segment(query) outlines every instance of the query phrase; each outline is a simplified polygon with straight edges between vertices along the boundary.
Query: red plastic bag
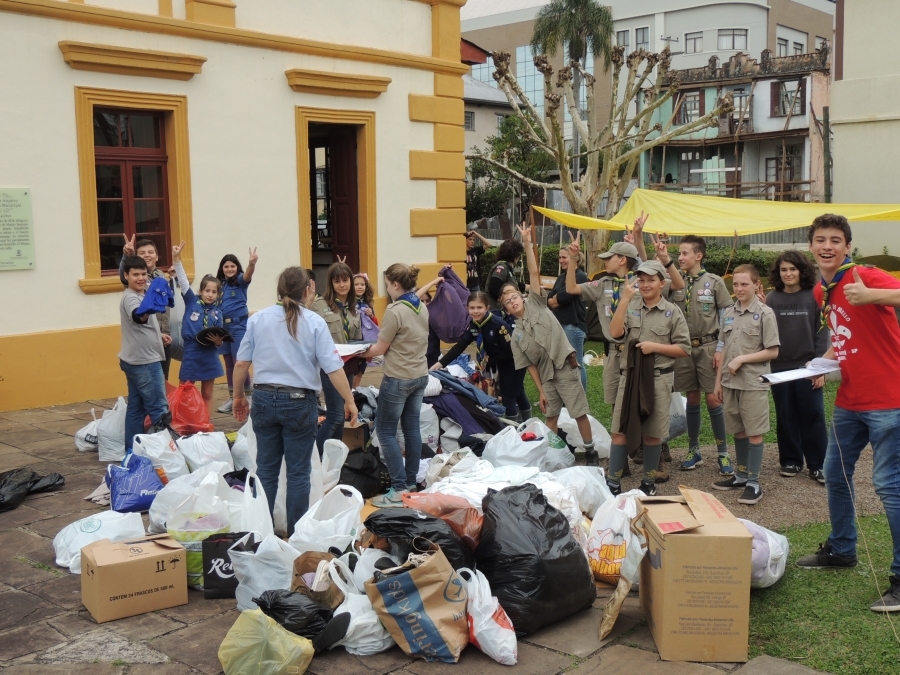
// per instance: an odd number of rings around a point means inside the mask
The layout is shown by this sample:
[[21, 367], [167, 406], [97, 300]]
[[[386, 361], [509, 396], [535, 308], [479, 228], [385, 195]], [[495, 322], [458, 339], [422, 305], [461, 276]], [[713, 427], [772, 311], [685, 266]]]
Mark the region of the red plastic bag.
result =
[[169, 408], [172, 415], [172, 427], [179, 435], [187, 435], [197, 433], [214, 431], [214, 426], [210, 423], [209, 412], [200, 392], [195, 386], [193, 382], [185, 382], [168, 395]]
[[404, 506], [415, 509], [444, 520], [458, 536], [460, 536], [469, 548], [474, 550], [479, 544], [483, 521], [483, 517], [465, 498], [437, 493], [403, 493], [402, 498]]

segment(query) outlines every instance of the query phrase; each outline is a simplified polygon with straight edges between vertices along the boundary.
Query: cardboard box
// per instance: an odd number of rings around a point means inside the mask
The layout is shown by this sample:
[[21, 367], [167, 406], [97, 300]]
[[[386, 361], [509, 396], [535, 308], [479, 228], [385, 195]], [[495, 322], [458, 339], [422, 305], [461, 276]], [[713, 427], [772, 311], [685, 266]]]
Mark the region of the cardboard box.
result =
[[641, 500], [647, 511], [642, 518], [648, 541], [648, 552], [641, 564], [639, 589], [641, 605], [661, 658], [666, 660], [710, 662], [744, 662], [748, 660], [748, 641], [752, 536], [728, 509], [712, 495], [701, 491], [680, 487], [683, 497], [658, 497]]
[[363, 423], [354, 427], [350, 427], [349, 423], [345, 423], [343, 431], [342, 442], [351, 450], [359, 448], [364, 448], [366, 443], [366, 430]]
[[103, 539], [82, 548], [82, 602], [96, 621], [100, 623], [188, 603], [186, 552], [182, 545], [166, 535], [156, 535], [118, 543]]

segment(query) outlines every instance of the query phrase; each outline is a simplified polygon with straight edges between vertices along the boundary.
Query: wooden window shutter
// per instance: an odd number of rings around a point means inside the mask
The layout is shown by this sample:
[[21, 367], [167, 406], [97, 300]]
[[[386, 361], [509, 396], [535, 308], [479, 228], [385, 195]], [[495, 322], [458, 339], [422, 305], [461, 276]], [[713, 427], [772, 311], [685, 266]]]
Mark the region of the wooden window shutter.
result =
[[781, 83], [777, 81], [770, 82], [770, 117], [775, 117], [780, 116], [780, 105], [779, 105], [781, 89]]
[[699, 117], [703, 117], [705, 114], [705, 99], [706, 89], [699, 89]]
[[800, 112], [797, 114], [802, 115], [807, 115], [806, 102], [807, 78], [803, 78], [798, 82], [799, 94]]

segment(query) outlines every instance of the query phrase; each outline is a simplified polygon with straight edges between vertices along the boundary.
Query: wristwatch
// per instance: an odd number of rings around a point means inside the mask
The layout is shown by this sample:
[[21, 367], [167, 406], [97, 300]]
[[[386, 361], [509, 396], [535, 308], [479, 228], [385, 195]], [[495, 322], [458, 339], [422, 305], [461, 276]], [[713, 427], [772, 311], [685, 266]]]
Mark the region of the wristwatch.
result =
[[670, 259], [664, 266], [667, 268], [674, 265], [674, 260]]

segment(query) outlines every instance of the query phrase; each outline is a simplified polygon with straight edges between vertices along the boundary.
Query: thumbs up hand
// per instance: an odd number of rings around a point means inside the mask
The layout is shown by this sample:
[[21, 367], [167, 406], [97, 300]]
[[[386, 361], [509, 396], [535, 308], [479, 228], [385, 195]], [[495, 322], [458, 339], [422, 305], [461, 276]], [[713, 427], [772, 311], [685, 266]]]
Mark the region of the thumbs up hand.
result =
[[854, 281], [845, 285], [843, 289], [845, 297], [853, 305], [860, 305], [869, 304], [874, 301], [871, 296], [872, 292], [866, 285], [860, 276], [856, 267], [851, 269]]

